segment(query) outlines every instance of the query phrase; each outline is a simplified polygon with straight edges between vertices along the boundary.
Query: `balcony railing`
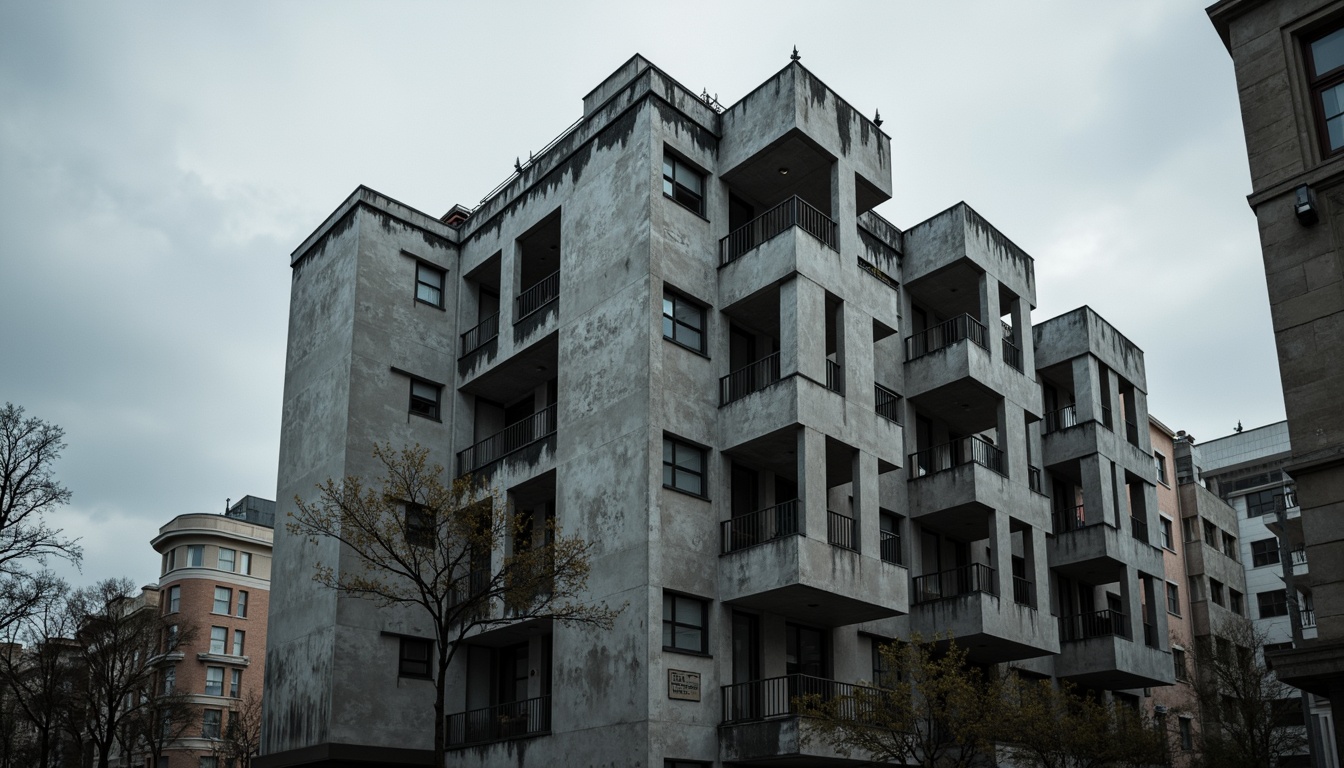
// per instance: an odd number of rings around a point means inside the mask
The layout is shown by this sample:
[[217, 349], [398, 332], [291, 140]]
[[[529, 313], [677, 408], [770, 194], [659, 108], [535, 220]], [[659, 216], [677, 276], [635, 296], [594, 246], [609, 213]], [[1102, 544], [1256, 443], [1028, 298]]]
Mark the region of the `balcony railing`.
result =
[[814, 697], [821, 702], [835, 702], [837, 706], [836, 716], [845, 720], [862, 720], [867, 708], [876, 705], [883, 693], [880, 689], [800, 674], [784, 676], [722, 686], [723, 724], [730, 724], [755, 721], [798, 714], [797, 699]]
[[892, 564], [901, 565], [901, 539], [899, 534], [891, 531], [880, 531], [880, 555], [882, 560]]
[[1042, 486], [1042, 481], [1041, 468], [1034, 466], [1028, 466], [1028, 482], [1030, 490], [1034, 491], [1038, 493], [1043, 493]]
[[1032, 608], [1036, 608], [1036, 600], [1034, 587], [1034, 583], [1024, 578], [1014, 576], [1013, 581], [1014, 603]]
[[1060, 637], [1062, 642], [1079, 641], [1093, 638], [1113, 636], [1130, 639], [1128, 616], [1117, 611], [1107, 609], [1060, 617]]
[[[483, 557], [473, 557], [472, 570], [467, 574], [465, 579], [456, 581], [449, 592], [449, 602], [450, 606], [456, 606], [475, 598], [489, 590], [492, 577], [489, 567], [488, 554]], [[484, 562], [483, 566], [477, 568], [478, 562]]]
[[992, 594], [996, 594], [994, 569], [982, 564], [975, 563], [965, 566], [914, 578], [915, 603], [924, 603], [978, 592]]
[[1084, 508], [1083, 504], [1068, 508], [1056, 509], [1054, 513], [1054, 531], [1056, 535], [1067, 532], [1081, 529], [1087, 525], [1085, 519]]
[[1293, 566], [1305, 565], [1307, 562], [1307, 555], [1304, 547], [1298, 547], [1291, 550], [1290, 554], [1291, 560]]
[[736, 370], [720, 379], [720, 404], [725, 405], [753, 393], [761, 390], [780, 380], [780, 354], [776, 352], [762, 359]]
[[446, 717], [446, 745], [454, 747], [542, 735], [551, 731], [551, 701], [548, 695], [535, 698], [452, 714]]
[[875, 384], [875, 410], [881, 416], [899, 425], [901, 421], [900, 410], [900, 396], [894, 392], [878, 384]]
[[1002, 340], [1003, 355], [1005, 362], [1011, 367], [1020, 372], [1023, 372], [1023, 367], [1022, 350], [1011, 342], [1007, 337]]
[[834, 546], [858, 552], [858, 533], [855, 519], [837, 512], [828, 510], [828, 542]]
[[554, 301], [558, 298], [560, 283], [560, 272], [556, 271], [522, 292], [516, 299], [517, 309], [515, 323], [520, 321]]
[[835, 361], [828, 359], [826, 361], [826, 388], [834, 392], [843, 394], [843, 370], [841, 364]]
[[978, 436], [970, 436], [910, 454], [910, 478], [914, 479], [950, 470], [969, 463], [979, 464], [1000, 474], [1005, 474], [1003, 452]]
[[985, 326], [968, 314], [963, 314], [906, 338], [906, 362], [910, 361], [968, 339], [984, 349], [989, 350]]
[[1147, 521], [1139, 517], [1131, 516], [1131, 533], [1134, 538], [1145, 543], [1151, 543], [1149, 536], [1149, 527]]
[[1071, 404], [1057, 410], [1045, 414], [1044, 423], [1044, 433], [1049, 434], [1078, 425], [1076, 404]]
[[799, 501], [795, 499], [760, 510], [726, 520], [721, 524], [723, 553], [733, 552], [783, 537], [800, 533], [799, 520]]
[[720, 244], [720, 254], [721, 266], [726, 266], [745, 254], [793, 227], [797, 227], [811, 235], [833, 250], [837, 250], [837, 228], [835, 222], [819, 210], [795, 195], [785, 200], [721, 239]]
[[499, 325], [499, 314], [496, 313], [480, 321], [477, 326], [461, 334], [462, 357], [476, 350], [491, 340], [497, 337]]
[[510, 454], [522, 449], [555, 433], [557, 428], [556, 417], [556, 405], [552, 404], [544, 409], [533, 414], [507, 427], [495, 434], [458, 453], [458, 471], [460, 475], [480, 469], [504, 458]]
[[1300, 611], [1301, 626], [1305, 628], [1316, 627], [1316, 618], [1314, 608], [1305, 608]]

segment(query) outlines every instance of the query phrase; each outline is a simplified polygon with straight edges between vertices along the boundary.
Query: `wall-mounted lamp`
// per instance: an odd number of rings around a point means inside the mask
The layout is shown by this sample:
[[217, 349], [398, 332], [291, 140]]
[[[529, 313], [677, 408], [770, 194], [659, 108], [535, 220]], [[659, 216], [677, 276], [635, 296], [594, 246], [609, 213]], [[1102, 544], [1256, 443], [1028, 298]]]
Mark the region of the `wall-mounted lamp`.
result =
[[1295, 189], [1296, 198], [1294, 206], [1294, 210], [1300, 225], [1305, 226], [1312, 226], [1319, 222], [1319, 215], [1314, 192], [1308, 184], [1302, 184]]
[[789, 171], [789, 167], [780, 167], [777, 172], [781, 175], [788, 175]]

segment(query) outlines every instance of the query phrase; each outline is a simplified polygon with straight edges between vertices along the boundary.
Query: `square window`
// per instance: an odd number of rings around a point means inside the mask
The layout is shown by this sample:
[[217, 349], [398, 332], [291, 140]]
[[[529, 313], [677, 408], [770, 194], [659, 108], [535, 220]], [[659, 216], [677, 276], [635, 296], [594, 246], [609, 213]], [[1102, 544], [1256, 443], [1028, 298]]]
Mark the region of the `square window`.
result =
[[238, 572], [245, 575], [250, 575], [252, 571], [252, 555], [248, 552], [240, 552], [239, 555], [240, 559]]
[[708, 652], [707, 623], [707, 602], [699, 599], [665, 592], [663, 598], [663, 648], [703, 653]]
[[237, 597], [237, 606], [236, 615], [241, 618], [246, 618], [247, 614], [248, 600], [248, 592], [244, 590], [239, 590]]
[[216, 626], [212, 626], [210, 636], [210, 653], [220, 655], [226, 654], [227, 631], [227, 627]]
[[188, 547], [188, 567], [202, 567], [204, 558], [203, 556], [204, 550], [204, 545], [192, 545]]
[[398, 676], [429, 679], [430, 675], [431, 644], [429, 640], [418, 638], [402, 637], [400, 639]]
[[1281, 589], [1258, 593], [1257, 598], [1260, 618], [1266, 618], [1288, 616], [1288, 607], [1286, 595], [1286, 590]]
[[223, 696], [224, 667], [206, 667], [205, 695]]
[[[216, 709], [205, 709], [202, 713], [202, 734], [203, 738], [217, 739], [221, 736], [222, 710]], [[202, 757], [201, 762], [202, 768], [206, 768], [206, 758]], [[208, 758], [211, 762], [209, 768], [214, 768], [214, 758]], [[207, 672], [211, 669], [217, 669], [222, 674], [222, 668], [209, 668]]]
[[429, 547], [433, 545], [437, 533], [435, 521], [435, 517], [430, 510], [420, 504], [406, 503], [404, 507], [404, 538], [409, 545], [420, 547]]
[[664, 338], [703, 354], [705, 350], [704, 328], [705, 322], [705, 311], [703, 307], [676, 294], [665, 291], [663, 299], [663, 334]]
[[1251, 547], [1253, 567], [1259, 567], [1280, 563], [1280, 554], [1278, 541], [1276, 537], [1251, 542]]
[[1167, 597], [1167, 608], [1169, 613], [1180, 616], [1180, 608], [1179, 589], [1177, 584], [1168, 582], [1166, 585]]
[[180, 586], [175, 585], [168, 588], [167, 613], [174, 613], [180, 611]]
[[423, 262], [417, 262], [416, 271], [416, 301], [438, 308], [442, 309], [444, 305], [443, 300], [445, 271]]
[[245, 640], [245, 631], [236, 629], [235, 628], [232, 649], [232, 655], [237, 656], [244, 656]]
[[235, 570], [236, 551], [232, 549], [220, 548], [218, 551], [218, 569], [223, 571], [232, 572]]
[[1280, 487], [1267, 489], [1247, 494], [1245, 497], [1247, 506], [1247, 517], [1253, 517], [1275, 514], [1284, 497], [1284, 489]]
[[242, 670], [238, 669], [231, 669], [229, 696], [233, 698], [239, 698], [241, 694], [241, 680]]
[[663, 190], [665, 195], [700, 215], [704, 216], [704, 176], [681, 159], [665, 151], [663, 163]]
[[410, 399], [409, 410], [411, 414], [434, 420], [439, 420], [441, 386], [417, 379], [412, 379], [410, 383]]
[[705, 450], [669, 437], [663, 439], [663, 486], [703, 497], [705, 496]]
[[214, 596], [212, 609], [212, 613], [228, 615], [232, 604], [232, 590], [225, 587], [216, 586], [214, 589]]

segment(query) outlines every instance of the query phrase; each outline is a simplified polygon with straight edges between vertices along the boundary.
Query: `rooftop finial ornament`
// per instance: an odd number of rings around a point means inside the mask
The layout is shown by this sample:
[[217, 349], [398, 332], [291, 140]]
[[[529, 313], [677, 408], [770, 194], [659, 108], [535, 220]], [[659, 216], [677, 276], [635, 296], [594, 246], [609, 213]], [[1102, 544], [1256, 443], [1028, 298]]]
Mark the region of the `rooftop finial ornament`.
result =
[[800, 61], [801, 57], [796, 46], [794, 44], [791, 56], [790, 55], [791, 60], [795, 62]]
[[1235, 433], [1239, 433], [1243, 432], [1243, 429], [1242, 422], [1239, 420], [1235, 429]]
[[515, 157], [515, 172], [520, 173], [522, 172], [522, 168], [519, 157]]
[[873, 121], [876, 126], [880, 127], [884, 123], [880, 115], [880, 109], [875, 110], [875, 115]]

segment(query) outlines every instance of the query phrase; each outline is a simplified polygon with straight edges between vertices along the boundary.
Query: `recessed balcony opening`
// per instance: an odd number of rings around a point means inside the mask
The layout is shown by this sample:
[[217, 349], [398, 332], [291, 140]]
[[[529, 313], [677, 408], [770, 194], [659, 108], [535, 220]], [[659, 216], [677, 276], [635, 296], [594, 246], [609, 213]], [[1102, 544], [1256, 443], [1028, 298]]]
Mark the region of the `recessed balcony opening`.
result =
[[549, 306], [559, 298], [561, 259], [561, 216], [558, 211], [517, 240], [517, 282], [518, 290], [515, 300], [514, 322], [518, 323]]
[[844, 367], [844, 356], [842, 330], [842, 300], [827, 292], [825, 304], [826, 311], [825, 324], [825, 351], [826, 355], [825, 376], [825, 385], [827, 389], [842, 394], [844, 393], [843, 371]]
[[855, 451], [851, 446], [828, 436], [825, 441], [826, 453], [827, 519], [827, 539], [832, 546], [855, 552], [859, 551], [859, 528], [852, 487]]
[[[928, 603], [978, 593], [997, 595], [998, 591], [995, 570], [991, 564], [985, 538], [972, 539], [960, 538], [969, 530], [958, 524], [956, 533], [951, 533], [937, 521], [921, 522], [916, 554], [918, 558], [915, 566], [921, 574], [912, 579], [911, 604]], [[980, 518], [984, 534], [988, 534], [988, 512]]]
[[551, 732], [551, 678], [552, 638], [549, 633], [501, 645], [470, 644], [463, 648], [466, 667], [465, 696], [467, 710], [446, 716], [446, 743], [449, 748], [539, 736]]
[[872, 323], [875, 407], [878, 414], [889, 421], [899, 425], [904, 423], [903, 400], [896, 387], [901, 375], [901, 338], [896, 330], [874, 319]]
[[548, 340], [516, 355], [494, 370], [487, 372], [462, 390], [470, 401], [472, 420], [471, 446], [458, 454], [458, 475], [482, 470], [555, 434], [557, 427], [558, 373], [558, 345], [554, 334]]
[[460, 355], [466, 357], [498, 337], [500, 300], [500, 282], [502, 254], [497, 253], [466, 275], [466, 299], [463, 306], [467, 313], [465, 324], [470, 328], [461, 334]]
[[999, 326], [1002, 335], [1001, 344], [1004, 362], [1010, 367], [1020, 372], [1024, 372], [1023, 346], [1022, 333], [1030, 333], [1029, 321], [1026, 328], [1017, 328], [1013, 319], [1020, 300], [1012, 291], [999, 284], [999, 305], [1001, 314]]
[[[1102, 637], [1119, 637], [1132, 640], [1134, 636], [1133, 629], [1133, 617], [1128, 615], [1120, 581], [1100, 582], [1062, 576], [1058, 580], [1059, 591], [1057, 597], [1060, 620], [1060, 642], [1077, 642]], [[1122, 567], [1116, 576], [1123, 577]]]
[[796, 130], [785, 136], [722, 176], [729, 189], [729, 235], [720, 242], [720, 265], [727, 265], [778, 235], [796, 226], [834, 250], [838, 245], [833, 202], [833, 157], [818, 147]]
[[960, 261], [906, 284], [911, 298], [910, 335], [906, 338], [905, 360], [908, 362], [963, 342], [973, 343], [988, 351], [991, 338], [981, 315], [980, 286], [983, 276], [967, 262]]
[[1076, 399], [1072, 363], [1069, 361], [1037, 372], [1038, 379], [1042, 382], [1044, 416], [1041, 429], [1043, 435], [1064, 431], [1080, 424]]
[[916, 398], [915, 451], [908, 458], [909, 476], [912, 480], [952, 470], [968, 464], [978, 464], [1006, 476], [1007, 467], [997, 428], [998, 399], [986, 397], [974, 383], [946, 387]]
[[803, 530], [803, 514], [797, 482], [796, 438], [792, 430], [782, 430], [738, 447], [730, 454], [730, 519], [721, 523], [721, 553], [731, 553], [781, 538], [801, 534]]

